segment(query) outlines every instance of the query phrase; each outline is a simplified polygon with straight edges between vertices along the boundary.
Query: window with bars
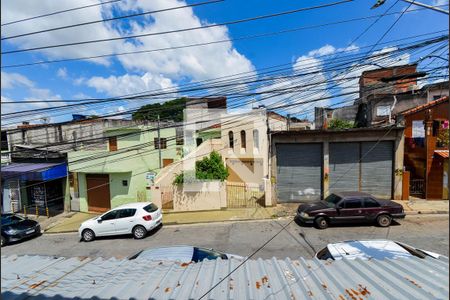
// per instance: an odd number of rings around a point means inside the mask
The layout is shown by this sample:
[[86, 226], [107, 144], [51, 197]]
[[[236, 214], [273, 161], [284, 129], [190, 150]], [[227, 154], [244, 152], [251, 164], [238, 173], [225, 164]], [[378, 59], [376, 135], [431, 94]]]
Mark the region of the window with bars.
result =
[[165, 138], [160, 138], [158, 143], [158, 138], [154, 138], [154, 143], [155, 149], [166, 149], [167, 147], [167, 139]]

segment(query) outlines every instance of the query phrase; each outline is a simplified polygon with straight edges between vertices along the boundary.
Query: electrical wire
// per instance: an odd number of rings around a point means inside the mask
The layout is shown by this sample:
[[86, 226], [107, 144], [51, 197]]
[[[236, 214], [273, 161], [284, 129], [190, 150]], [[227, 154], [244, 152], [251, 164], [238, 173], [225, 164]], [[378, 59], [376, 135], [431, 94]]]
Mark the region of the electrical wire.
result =
[[4, 37], [0, 40], [9, 40], [17, 38], [22, 37], [33, 35], [41, 33], [49, 32], [77, 27], [107, 22], [142, 16], [148, 15], [175, 10], [194, 7], [222, 2], [225, 0], [211, 0], [209, 1], [202, 2], [186, 5], [173, 7], [151, 11], [143, 12], [115, 17], [98, 20], [68, 25], [41, 30], [10, 36]]
[[199, 26], [187, 28], [157, 32], [118, 37], [83, 41], [51, 45], [29, 48], [13, 50], [1, 52], [3, 55], [33, 51], [46, 49], [50, 49], [64, 47], [69, 46], [82, 45], [96, 43], [121, 40], [135, 38], [154, 36], [174, 33], [185, 32], [222, 26], [225, 26], [255, 21], [265, 19], [283, 16], [301, 12], [344, 4], [354, 0], [343, 0], [339, 1], [325, 4], [308, 7], [287, 11], [265, 15], [230, 21], [225, 22], [216, 24], [208, 24], [203, 26]]

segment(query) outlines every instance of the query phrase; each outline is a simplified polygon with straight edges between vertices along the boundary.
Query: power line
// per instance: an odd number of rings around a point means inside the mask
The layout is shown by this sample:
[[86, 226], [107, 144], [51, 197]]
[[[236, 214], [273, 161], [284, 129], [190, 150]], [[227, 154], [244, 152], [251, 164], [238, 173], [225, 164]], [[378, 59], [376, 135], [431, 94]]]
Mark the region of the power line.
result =
[[[166, 94], [171, 94], [175, 92], [186, 92], [200, 90], [208, 88], [230, 86], [236, 83], [227, 83], [218, 86], [196, 87], [190, 88], [183, 90], [182, 89], [174, 90], [171, 88], [166, 92], [156, 94], [152, 94], [152, 93], [144, 95], [145, 92], [133, 94], [135, 96], [130, 97], [126, 97], [122, 96], [111, 98], [99, 98], [85, 99], [88, 100], [96, 100], [91, 102], [84, 102], [80, 103], [54, 107], [38, 109], [29, 110], [18, 112], [7, 113], [2, 115], [2, 117], [9, 116], [18, 115], [18, 114], [22, 115], [25, 113], [31, 112], [34, 113], [38, 111], [51, 110], [62, 108], [66, 109], [70, 107], [89, 104], [96, 104], [113, 101], [129, 100], [136, 99], [144, 97], [159, 96]], [[371, 57], [382, 57], [395, 52], [410, 50], [415, 48], [422, 47], [428, 44], [439, 42], [447, 39], [446, 35], [438, 38], [429, 39], [403, 48], [399, 48], [391, 51], [377, 54]], [[240, 82], [237, 84], [246, 84], [258, 82], [271, 80], [271, 78], [262, 78], [255, 80]], [[304, 74], [288, 75], [292, 77], [295, 76], [301, 76], [309, 74], [304, 72]], [[252, 76], [256, 76], [252, 70]], [[233, 80], [240, 80], [238, 78]], [[283, 64], [286, 65], [291, 65], [289, 64]]]
[[83, 41], [68, 43], [44, 46], [22, 49], [7, 51], [0, 53], [5, 55], [8, 54], [19, 53], [38, 50], [70, 46], [96, 43], [119, 40], [152, 36], [168, 34], [173, 33], [193, 31], [194, 30], [211, 28], [215, 27], [231, 25], [276, 17], [297, 13], [299, 12], [317, 9], [334, 6], [354, 1], [352, 0], [340, 0], [342, 1], [335, 2], [314, 6], [303, 8], [271, 14], [258, 16], [244, 19], [236, 20], [215, 24], [208, 24], [206, 25], [167, 31], [141, 34], [102, 39]]
[[151, 11], [132, 14], [109, 18], [81, 23], [63, 26], [42, 30], [31, 32], [1, 38], [1, 40], [8, 40], [37, 34], [71, 28], [89, 25], [123, 19], [131, 18], [163, 12], [181, 9], [185, 8], [194, 7], [221, 2], [225, 0], [212, 0], [210, 1], [202, 2], [186, 5], [162, 9]]
[[[253, 35], [243, 36], [235, 38], [214, 41], [169, 47], [154, 49], [141, 50], [106, 54], [63, 59], [38, 61], [27, 63], [4, 65], [0, 67], [2, 69], [23, 67], [39, 65], [83, 60], [91, 60], [100, 58], [124, 56], [126, 55], [148, 53], [172, 50], [183, 49], [187, 48], [204, 46], [223, 43], [236, 41], [240, 41], [279, 35], [282, 34], [323, 27], [342, 24], [375, 18], [384, 15], [375, 15], [373, 16], [363, 17], [327, 23], [308, 26], [304, 26], [290, 29]], [[421, 8], [420, 9], [408, 10], [406, 13], [425, 9]], [[394, 15], [401, 12], [394, 12], [385, 15]], [[442, 32], [446, 32], [449, 30], [442, 30]]]
[[27, 18], [22, 19], [5, 23], [1, 24], [1, 26], [4, 26], [27, 21], [31, 20], [50, 16], [68, 12], [78, 10], [84, 9], [101, 5], [118, 2], [123, 0], [113, 0], [109, 1], [106, 1], [94, 4], [77, 7], [74, 7], [74, 8], [57, 11], [50, 13], [45, 14]]

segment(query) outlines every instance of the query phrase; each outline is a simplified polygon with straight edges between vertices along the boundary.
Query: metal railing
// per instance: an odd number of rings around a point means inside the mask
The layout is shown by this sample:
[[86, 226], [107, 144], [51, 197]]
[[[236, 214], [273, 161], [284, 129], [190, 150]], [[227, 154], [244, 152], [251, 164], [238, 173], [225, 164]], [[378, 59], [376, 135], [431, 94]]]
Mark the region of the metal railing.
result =
[[244, 183], [235, 183], [227, 182], [226, 186], [227, 196], [227, 208], [246, 208], [259, 207], [264, 205], [264, 200], [265, 192], [260, 189], [259, 185], [252, 185]]
[[424, 189], [424, 179], [411, 179], [410, 182], [410, 195], [423, 195], [425, 190]]

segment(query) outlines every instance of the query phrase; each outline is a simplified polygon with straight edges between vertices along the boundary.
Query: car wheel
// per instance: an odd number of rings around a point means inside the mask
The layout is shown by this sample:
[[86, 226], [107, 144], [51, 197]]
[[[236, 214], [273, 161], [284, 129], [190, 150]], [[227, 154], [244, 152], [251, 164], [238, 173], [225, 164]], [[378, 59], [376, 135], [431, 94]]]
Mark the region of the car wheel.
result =
[[147, 233], [147, 229], [146, 231], [145, 227], [139, 225], [134, 227], [132, 232], [135, 239], [141, 239], [145, 237]]
[[83, 240], [86, 242], [89, 242], [94, 240], [95, 239], [95, 235], [93, 231], [89, 229], [85, 229], [82, 233]]
[[387, 227], [391, 224], [391, 220], [392, 220], [390, 216], [385, 214], [381, 215], [380, 214], [377, 218], [377, 224], [381, 227]]
[[318, 229], [325, 229], [329, 226], [329, 222], [327, 218], [323, 217], [317, 217], [314, 221], [315, 224]]
[[1, 247], [5, 246], [6, 244], [6, 238], [3, 236], [1, 236]]

